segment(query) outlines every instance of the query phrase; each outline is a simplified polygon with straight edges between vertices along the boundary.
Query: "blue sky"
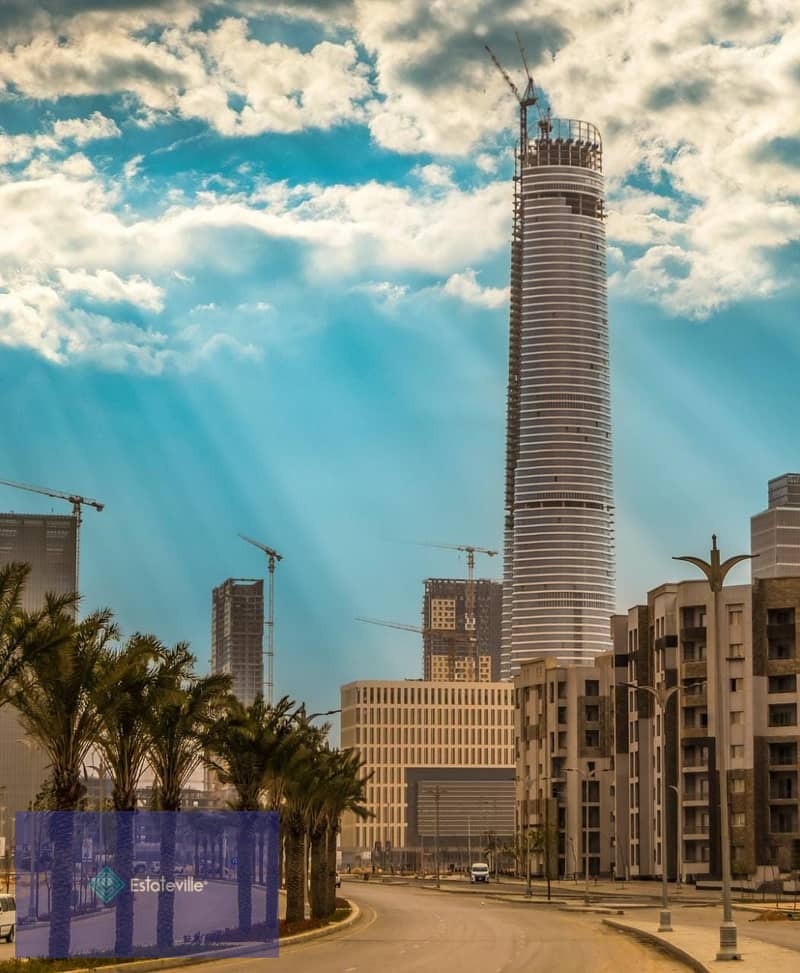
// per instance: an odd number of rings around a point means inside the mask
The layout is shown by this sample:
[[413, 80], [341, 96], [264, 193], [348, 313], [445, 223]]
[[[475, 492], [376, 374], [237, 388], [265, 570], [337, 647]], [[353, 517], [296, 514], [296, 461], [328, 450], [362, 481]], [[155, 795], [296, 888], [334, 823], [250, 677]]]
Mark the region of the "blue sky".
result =
[[[408, 544], [412, 541], [501, 545], [508, 262], [514, 103], [482, 48], [487, 40], [522, 81], [512, 39], [519, 29], [543, 94], [557, 114], [593, 120], [604, 133], [607, 182], [619, 607], [625, 609], [675, 573], [671, 555], [705, 552], [715, 529], [725, 552], [748, 550], [750, 515], [765, 506], [767, 478], [799, 468], [798, 313], [800, 24], [795, 5], [777, 0], [705, 4], [703, 9], [664, 11], [648, 0], [611, 14], [609, 4], [464, 0], [440, 10], [417, 0], [315, 3], [22, 0], [0, 11], [0, 377], [4, 398], [2, 477], [81, 492], [106, 502], [104, 512], [86, 511], [81, 569], [86, 604], [113, 606], [123, 627], [191, 641], [204, 665], [208, 657], [211, 588], [229, 576], [256, 576], [264, 564], [236, 533], [258, 537], [283, 552], [277, 587], [277, 687], [322, 710], [338, 704], [338, 685], [353, 678], [417, 676], [421, 651], [414, 635], [358, 625], [357, 614], [418, 622], [423, 578], [464, 572], [457, 555]], [[29, 495], [3, 490], [3, 509], [65, 511]]]

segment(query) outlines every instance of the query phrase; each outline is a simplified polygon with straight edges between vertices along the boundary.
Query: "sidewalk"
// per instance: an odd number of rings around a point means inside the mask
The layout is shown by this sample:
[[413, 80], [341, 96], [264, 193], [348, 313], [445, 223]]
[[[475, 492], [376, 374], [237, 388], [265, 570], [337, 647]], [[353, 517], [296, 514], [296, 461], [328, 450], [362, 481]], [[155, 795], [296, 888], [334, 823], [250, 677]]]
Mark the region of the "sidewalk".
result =
[[669, 933], [658, 933], [652, 920], [642, 921], [627, 917], [623, 920], [615, 919], [603, 919], [604, 924], [643, 941], [659, 946], [700, 973], [723, 970], [745, 971], [755, 973], [790, 973], [798, 968], [800, 958], [797, 952], [739, 934], [738, 947], [742, 957], [740, 963], [720, 962], [715, 959], [719, 943], [719, 930], [685, 926], [673, 922], [673, 931]]

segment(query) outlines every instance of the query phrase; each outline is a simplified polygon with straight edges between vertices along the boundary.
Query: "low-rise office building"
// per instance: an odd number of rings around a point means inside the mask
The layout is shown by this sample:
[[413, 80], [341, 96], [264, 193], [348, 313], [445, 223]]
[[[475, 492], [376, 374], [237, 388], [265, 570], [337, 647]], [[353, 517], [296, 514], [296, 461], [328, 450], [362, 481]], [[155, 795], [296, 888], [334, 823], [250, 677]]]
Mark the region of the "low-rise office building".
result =
[[341, 844], [343, 865], [370, 864], [417, 867], [432, 854], [438, 828], [441, 865], [466, 865], [473, 852], [510, 841], [514, 834], [514, 718], [513, 687], [505, 682], [356, 681], [341, 687], [341, 746], [359, 753], [367, 776], [367, 806], [374, 816], [362, 822], [349, 813], [342, 820]]

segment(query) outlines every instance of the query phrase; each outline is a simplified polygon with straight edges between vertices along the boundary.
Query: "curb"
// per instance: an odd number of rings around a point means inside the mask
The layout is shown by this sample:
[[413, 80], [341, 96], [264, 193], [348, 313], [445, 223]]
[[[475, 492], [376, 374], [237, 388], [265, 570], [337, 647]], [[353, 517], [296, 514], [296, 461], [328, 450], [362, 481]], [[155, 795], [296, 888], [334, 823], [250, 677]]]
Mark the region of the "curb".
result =
[[[88, 971], [83, 968], [63, 973], [129, 973], [146, 973], [157, 970], [168, 969], [206, 962], [212, 962], [219, 959], [233, 958], [239, 955], [246, 955], [253, 949], [252, 944], [245, 946], [238, 946], [212, 952], [137, 961], [128, 963], [99, 966]], [[286, 937], [278, 940], [278, 950], [284, 947], [324, 937], [348, 928], [360, 918], [361, 911], [356, 903], [351, 900], [347, 900], [352, 911], [345, 919], [321, 928]]]
[[668, 940], [648, 931], [642, 930], [611, 919], [603, 919], [602, 923], [618, 932], [625, 934], [643, 943], [657, 947], [688, 966], [698, 973], [711, 973], [710, 969], [698, 959]]
[[348, 900], [351, 910], [350, 915], [341, 921], [322, 928], [301, 933], [279, 940], [279, 948], [290, 945], [324, 937], [348, 928], [354, 924], [360, 917], [361, 911], [357, 904], [353, 900]]

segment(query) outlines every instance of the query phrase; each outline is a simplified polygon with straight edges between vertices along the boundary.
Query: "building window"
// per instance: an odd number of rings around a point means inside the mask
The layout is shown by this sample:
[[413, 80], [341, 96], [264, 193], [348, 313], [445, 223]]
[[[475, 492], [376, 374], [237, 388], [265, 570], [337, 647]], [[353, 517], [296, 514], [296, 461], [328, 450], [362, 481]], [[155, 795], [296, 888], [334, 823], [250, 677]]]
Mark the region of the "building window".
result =
[[599, 680], [586, 680], [585, 685], [585, 695], [588, 697], [595, 697], [600, 695], [599, 688]]
[[741, 643], [731, 643], [729, 646], [729, 657], [737, 659], [744, 658], [745, 655], [744, 650], [744, 645]]
[[743, 678], [730, 678], [730, 692], [735, 693], [743, 690]]
[[785, 675], [770, 676], [768, 680], [768, 692], [771, 694], [775, 693], [796, 692], [797, 680], [796, 674], [783, 674]]
[[735, 711], [730, 711], [730, 724], [741, 724], [743, 721], [743, 711], [737, 711], [733, 710]]
[[732, 778], [730, 782], [730, 789], [732, 793], [745, 793], [745, 779], [740, 777], [736, 778]]
[[744, 745], [730, 745], [730, 755], [731, 759], [744, 759]]
[[746, 816], [744, 812], [734, 812], [731, 817], [731, 825], [734, 827], [746, 827]]
[[599, 730], [585, 730], [585, 746], [588, 748], [597, 748], [600, 744], [600, 737]]
[[773, 704], [768, 706], [768, 726], [797, 726], [797, 707], [795, 703], [791, 704]]

